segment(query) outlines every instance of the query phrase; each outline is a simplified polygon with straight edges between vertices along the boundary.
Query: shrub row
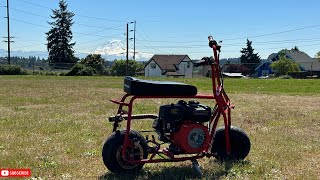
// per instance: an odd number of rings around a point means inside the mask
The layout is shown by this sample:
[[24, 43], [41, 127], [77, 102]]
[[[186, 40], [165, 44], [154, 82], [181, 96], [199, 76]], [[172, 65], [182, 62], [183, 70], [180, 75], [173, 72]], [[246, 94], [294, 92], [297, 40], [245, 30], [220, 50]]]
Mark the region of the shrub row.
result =
[[26, 75], [27, 73], [28, 72], [24, 70], [20, 67], [15, 65], [0, 65], [0, 75]]
[[106, 69], [101, 66], [97, 67], [84, 64], [78, 63], [77, 63], [70, 71], [66, 73], [66, 76], [85, 76], [102, 75], [110, 75], [110, 72]]

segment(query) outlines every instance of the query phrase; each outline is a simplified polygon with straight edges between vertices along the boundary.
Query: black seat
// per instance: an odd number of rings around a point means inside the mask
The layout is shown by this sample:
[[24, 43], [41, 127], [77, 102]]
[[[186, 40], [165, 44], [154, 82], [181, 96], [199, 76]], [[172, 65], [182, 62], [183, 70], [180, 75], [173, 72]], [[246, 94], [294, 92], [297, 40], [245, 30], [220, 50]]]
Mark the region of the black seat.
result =
[[143, 80], [127, 76], [127, 77], [124, 78], [124, 91], [128, 94], [132, 95], [149, 96], [193, 96], [197, 94], [197, 88], [194, 86], [182, 83], [177, 82], [161, 81], [155, 81]]

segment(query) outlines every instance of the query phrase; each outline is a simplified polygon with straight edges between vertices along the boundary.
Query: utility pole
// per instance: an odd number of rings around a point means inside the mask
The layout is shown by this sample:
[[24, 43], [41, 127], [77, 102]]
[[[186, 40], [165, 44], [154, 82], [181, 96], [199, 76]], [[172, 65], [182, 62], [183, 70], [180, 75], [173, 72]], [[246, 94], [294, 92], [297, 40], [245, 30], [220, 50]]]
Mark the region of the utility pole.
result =
[[136, 21], [134, 21], [134, 51], [133, 58], [135, 61], [135, 52], [136, 54], [135, 49], [135, 45], [136, 37], [135, 39], [136, 29]]
[[129, 43], [129, 34], [128, 36], [129, 32], [129, 23], [127, 23], [126, 38], [126, 77], [128, 74], [128, 57]]
[[134, 33], [134, 37], [132, 38], [129, 39], [132, 40], [133, 38], [134, 42], [134, 47], [133, 60], [135, 60], [135, 52], [136, 54], [135, 49], [135, 45], [136, 37], [135, 39], [136, 29], [136, 21], [131, 22], [129, 23], [132, 24], [134, 23], [134, 29], [135, 30], [130, 30], [131, 33], [133, 31]]
[[7, 34], [8, 38], [7, 36], [8, 50], [8, 64], [10, 64], [10, 41], [11, 43], [10, 38], [10, 23], [9, 8], [9, 0], [7, 0], [7, 7], [6, 5], [7, 11], [7, 18], [6, 16], [7, 20], [7, 30], [8, 36]]
[[10, 56], [11, 58], [10, 51], [11, 53], [10, 47], [10, 43], [15, 42], [10, 39], [15, 37], [11, 37], [10, 34], [10, 23], [9, 8], [9, 0], [7, 0], [7, 6], [6, 4], [7, 12], [7, 16], [4, 18], [7, 18], [7, 37], [3, 37], [5, 40], [2, 42], [8, 43], [8, 64], [12, 63], [11, 62]]

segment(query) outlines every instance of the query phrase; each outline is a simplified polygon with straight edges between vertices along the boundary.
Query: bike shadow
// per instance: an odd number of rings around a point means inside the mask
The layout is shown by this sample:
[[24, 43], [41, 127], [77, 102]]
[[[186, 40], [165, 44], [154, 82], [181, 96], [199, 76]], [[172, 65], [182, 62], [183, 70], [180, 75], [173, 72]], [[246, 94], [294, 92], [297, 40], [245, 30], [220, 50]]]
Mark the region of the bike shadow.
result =
[[235, 165], [239, 166], [251, 163], [247, 161], [231, 161], [223, 162], [215, 161], [211, 163], [218, 164], [218, 168], [214, 169], [215, 170], [210, 169], [208, 170], [203, 167], [201, 169], [203, 174], [202, 177], [190, 166], [179, 166], [165, 167], [160, 170], [145, 168], [135, 174], [114, 174], [108, 171], [108, 172], [98, 177], [99, 180], [130, 180], [145, 179], [160, 180], [167, 179], [165, 180], [195, 179], [220, 179], [225, 176], [227, 176], [231, 168]]

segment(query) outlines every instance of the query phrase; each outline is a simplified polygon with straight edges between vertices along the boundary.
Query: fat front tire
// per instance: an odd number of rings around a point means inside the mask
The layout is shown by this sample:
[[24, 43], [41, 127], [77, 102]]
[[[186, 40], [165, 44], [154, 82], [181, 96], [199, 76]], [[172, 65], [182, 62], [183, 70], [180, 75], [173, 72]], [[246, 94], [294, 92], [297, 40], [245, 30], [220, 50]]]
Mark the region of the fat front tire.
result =
[[226, 149], [225, 132], [225, 128], [223, 127], [217, 129], [215, 135], [213, 144], [212, 148], [212, 152], [217, 154], [217, 159], [222, 161], [227, 160], [241, 160], [245, 158], [248, 154], [250, 150], [251, 145], [250, 140], [247, 134], [241, 129], [237, 127], [231, 126], [229, 131], [229, 135], [231, 151], [229, 155], [227, 154]]
[[[117, 174], [124, 173], [136, 173], [143, 167], [143, 163], [132, 164], [125, 161], [121, 153], [124, 141], [125, 134], [125, 130], [121, 131], [117, 131], [113, 133], [108, 137], [103, 146], [102, 153], [103, 162], [108, 169], [112, 172]], [[148, 147], [147, 142], [143, 136], [141, 136], [139, 132], [135, 131], [130, 131], [129, 136], [130, 145], [127, 149], [126, 155], [126, 159], [131, 159], [138, 160], [147, 158], [148, 153], [146, 148]]]

